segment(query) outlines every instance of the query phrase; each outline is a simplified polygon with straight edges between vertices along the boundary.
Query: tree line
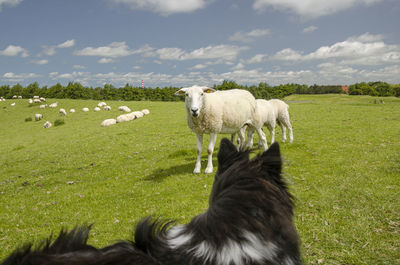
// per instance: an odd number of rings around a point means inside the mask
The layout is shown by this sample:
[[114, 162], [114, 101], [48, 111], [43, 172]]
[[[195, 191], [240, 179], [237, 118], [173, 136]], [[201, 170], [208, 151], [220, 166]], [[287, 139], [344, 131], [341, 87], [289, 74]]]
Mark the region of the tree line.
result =
[[[96, 87], [96, 88], [84, 86], [77, 82], [69, 82], [65, 87], [59, 83], [50, 87], [44, 86], [40, 87], [38, 83], [35, 82], [25, 86], [18, 84], [12, 86], [6, 85], [0, 86], [0, 96], [10, 100], [15, 95], [25, 98], [31, 98], [36, 95], [48, 98], [55, 98], [106, 100], [128, 100], [139, 101], [143, 100], [154, 101], [178, 101], [183, 100], [183, 97], [178, 97], [173, 94], [180, 88], [171, 86], [162, 88], [136, 87], [127, 84], [122, 87], [115, 87], [110, 84], [106, 84], [102, 87]], [[215, 85], [212, 87], [217, 90], [225, 90], [235, 88], [241, 88], [249, 91], [257, 98], [271, 99], [272, 98], [283, 98], [292, 94], [307, 94], [348, 93], [351, 95], [392, 96], [400, 97], [400, 84], [395, 85], [382, 82], [357, 83], [346, 87], [335, 85], [330, 86], [326, 85], [313, 85], [287, 84], [275, 86], [271, 86], [264, 82], [254, 85], [249, 86], [245, 85], [240, 85], [233, 81], [224, 80], [221, 84]]]

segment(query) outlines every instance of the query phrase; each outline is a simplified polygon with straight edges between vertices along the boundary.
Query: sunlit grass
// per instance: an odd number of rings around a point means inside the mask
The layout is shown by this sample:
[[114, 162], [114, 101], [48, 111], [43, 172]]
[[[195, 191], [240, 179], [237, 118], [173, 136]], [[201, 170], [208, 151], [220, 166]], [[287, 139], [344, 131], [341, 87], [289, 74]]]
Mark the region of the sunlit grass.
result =
[[[59, 109], [42, 109], [37, 106], [29, 107], [26, 100], [15, 100], [16, 106], [10, 107], [11, 100], [0, 103], [0, 260], [21, 243], [30, 240], [37, 241], [64, 226], [71, 227], [77, 224], [95, 223], [90, 243], [100, 247], [111, 243], [116, 239], [129, 239], [134, 225], [142, 216], [153, 215], [185, 223], [208, 207], [208, 198], [214, 175], [192, 175], [196, 153], [195, 135], [187, 128], [183, 102], [106, 102], [113, 107], [111, 111], [93, 112], [98, 101], [70, 100], [58, 100]], [[287, 98], [294, 131], [294, 144], [280, 144], [285, 162], [284, 173], [296, 198], [296, 223], [302, 242], [302, 254], [306, 264], [400, 264], [400, 177], [400, 99], [384, 98], [385, 104], [374, 104], [374, 98], [339, 95], [294, 95]], [[116, 109], [123, 104], [134, 110], [149, 109], [151, 113], [141, 119], [101, 128], [99, 123], [108, 118], [115, 118], [122, 113]], [[64, 119], [64, 125], [43, 129], [43, 123], [48, 120], [53, 123], [58, 119]], [[75, 108], [77, 112], [60, 117], [59, 108], [70, 109]], [[43, 114], [43, 120], [24, 122], [27, 117], [34, 117], [35, 112]], [[81, 112], [82, 107], [89, 107], [90, 113]], [[276, 139], [280, 142], [281, 136], [278, 128]], [[207, 154], [203, 155], [203, 172]]]

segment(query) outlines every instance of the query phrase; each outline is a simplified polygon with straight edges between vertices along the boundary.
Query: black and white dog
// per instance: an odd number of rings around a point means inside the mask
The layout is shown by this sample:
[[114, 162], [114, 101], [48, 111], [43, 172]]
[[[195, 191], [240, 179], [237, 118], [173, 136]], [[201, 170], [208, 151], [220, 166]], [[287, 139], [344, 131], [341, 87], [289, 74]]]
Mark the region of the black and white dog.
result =
[[250, 160], [248, 151], [240, 153], [228, 139], [222, 139], [218, 155], [218, 170], [216, 174], [207, 211], [193, 218], [189, 224], [173, 226], [171, 222], [167, 223], [156, 220], [149, 217], [144, 219], [137, 225], [133, 242], [125, 241], [100, 249], [87, 244], [90, 227], [77, 227], [70, 231], [62, 231], [54, 241], [50, 239], [35, 249], [30, 244], [17, 250], [3, 261], [2, 265], [43, 265], [47, 264], [66, 265], [90, 264], [97, 265], [109, 265], [113, 264], [128, 265], [189, 265], [193, 264], [232, 265], [280, 264], [287, 265], [301, 264], [298, 235], [293, 224], [293, 200], [284, 181], [281, 177], [282, 162], [278, 143], [274, 143], [266, 152]]

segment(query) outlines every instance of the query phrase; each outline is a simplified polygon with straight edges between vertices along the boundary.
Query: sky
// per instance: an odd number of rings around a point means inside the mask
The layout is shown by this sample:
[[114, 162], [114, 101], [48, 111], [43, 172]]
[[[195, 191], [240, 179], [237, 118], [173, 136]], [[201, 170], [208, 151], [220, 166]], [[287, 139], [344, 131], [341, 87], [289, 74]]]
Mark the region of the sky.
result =
[[276, 85], [289, 83], [331, 85], [343, 85], [372, 80], [400, 84], [400, 0], [392, 0], [185, 0], [0, 0], [0, 85], [30, 84], [37, 81], [40, 86], [51, 86], [59, 83], [78, 82], [86, 86], [96, 87], [108, 84], [118, 87], [128, 84], [135, 86], [158, 87], [170, 86], [179, 87], [195, 85], [210, 86], [220, 83], [224, 80], [231, 80], [241, 85], [257, 85], [261, 82]]

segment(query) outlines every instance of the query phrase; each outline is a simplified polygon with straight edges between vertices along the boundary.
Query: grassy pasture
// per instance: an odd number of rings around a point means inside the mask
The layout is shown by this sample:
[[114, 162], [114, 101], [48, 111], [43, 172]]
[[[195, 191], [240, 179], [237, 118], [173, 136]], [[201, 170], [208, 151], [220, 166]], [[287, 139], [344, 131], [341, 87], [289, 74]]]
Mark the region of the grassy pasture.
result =
[[[184, 223], [207, 208], [214, 175], [192, 174], [196, 153], [195, 135], [186, 127], [186, 115], [183, 102], [107, 102], [113, 109], [109, 112], [93, 112], [98, 101], [80, 100], [58, 100], [58, 108], [41, 110], [37, 104], [31, 108], [25, 99], [0, 102], [0, 260], [22, 242], [29, 240], [37, 242], [51, 233], [57, 233], [62, 226], [72, 227], [76, 224], [95, 223], [89, 243], [99, 246], [110, 244], [116, 239], [130, 239], [134, 224], [143, 216], [154, 215]], [[291, 144], [280, 144], [284, 160], [284, 174], [296, 199], [296, 223], [302, 242], [302, 253], [305, 264], [400, 264], [400, 98], [384, 98], [385, 104], [372, 104], [375, 98], [366, 96], [326, 95], [293, 95], [288, 98], [295, 141]], [[133, 110], [150, 109], [150, 114], [144, 118], [103, 128], [99, 125], [104, 119], [115, 118], [121, 114], [116, 108], [125, 104]], [[53, 123], [57, 119], [63, 119], [66, 124], [46, 129], [42, 127], [46, 119]], [[78, 112], [60, 118], [59, 109], [75, 108]], [[43, 121], [34, 122], [34, 113], [43, 113]], [[281, 141], [280, 130], [277, 128], [276, 140]], [[87, 106], [92, 111], [85, 113], [80, 110]], [[206, 152], [203, 158], [203, 173], [206, 165]], [[31, 116], [33, 121], [24, 121]], [[203, 151], [208, 141], [206, 136]], [[10, 102], [17, 102], [12, 108]]]

